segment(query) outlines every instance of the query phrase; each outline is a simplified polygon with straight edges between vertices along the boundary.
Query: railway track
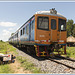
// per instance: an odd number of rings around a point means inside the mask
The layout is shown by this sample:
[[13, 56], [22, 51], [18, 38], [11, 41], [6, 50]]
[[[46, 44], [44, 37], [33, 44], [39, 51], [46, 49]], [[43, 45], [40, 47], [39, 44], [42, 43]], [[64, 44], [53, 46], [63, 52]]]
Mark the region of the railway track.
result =
[[50, 58], [52, 57], [48, 58], [39, 58], [35, 56], [27, 54], [28, 53], [24, 52], [25, 51], [24, 48], [22, 52], [22, 50], [17, 49], [16, 51], [18, 52], [18, 56], [26, 57], [28, 60], [28, 61], [33, 63], [36, 67], [41, 69], [42, 72], [53, 73], [75, 73], [75, 60], [73, 59], [60, 56], [55, 56], [55, 58]]
[[[62, 61], [67, 61], [68, 63], [71, 63], [71, 62], [75, 64], [75, 60], [70, 58], [67, 58], [62, 56], [56, 56], [56, 58], [49, 58], [49, 60], [53, 61], [54, 62], [58, 63], [59, 64], [63, 65], [69, 68], [75, 70], [75, 66], [72, 65], [69, 65], [69, 64], [62, 62]], [[61, 60], [63, 60], [61, 61]], [[60, 61], [59, 61], [60, 60]]]
[[64, 59], [75, 62], [75, 60], [73, 59], [61, 56], [55, 56], [58, 58]]

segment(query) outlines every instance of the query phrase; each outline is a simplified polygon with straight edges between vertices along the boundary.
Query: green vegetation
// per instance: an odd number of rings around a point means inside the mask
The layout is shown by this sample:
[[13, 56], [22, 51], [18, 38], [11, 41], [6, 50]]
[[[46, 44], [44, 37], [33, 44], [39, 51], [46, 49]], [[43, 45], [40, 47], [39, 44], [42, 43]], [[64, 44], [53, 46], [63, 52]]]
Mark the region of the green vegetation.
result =
[[[27, 61], [29, 59], [25, 59], [27, 58], [17, 56], [16, 58], [21, 64], [23, 68], [24, 66], [25, 70], [29, 70], [34, 73], [43, 73], [39, 70], [41, 69], [38, 69], [34, 66], [35, 65]], [[11, 45], [7, 42], [0, 41], [0, 53], [7, 54], [5, 53], [15, 52], [13, 53], [17, 54], [16, 49], [12, 47], [14, 46]], [[0, 65], [0, 73], [13, 73], [13, 72], [10, 68], [9, 64], [3, 64], [5, 65]]]
[[[29, 70], [33, 73], [43, 73], [39, 70], [41, 69], [36, 68], [35, 65], [30, 62], [27, 61], [29, 60], [25, 58], [20, 56], [17, 56], [16, 59], [20, 62], [22, 67], [24, 67], [24, 70]], [[12, 47], [14, 46], [12, 46], [7, 42], [0, 41], [0, 53], [5, 53], [3, 54], [10, 52], [15, 52], [16, 55], [16, 49]], [[9, 65], [10, 64], [3, 64], [5, 65], [0, 65], [0, 73], [14, 73], [14, 71], [12, 71], [12, 70]], [[65, 56], [72, 58], [74, 58], [75, 60], [75, 47], [67, 47], [67, 55]], [[61, 48], [61, 50], [62, 50], [62, 49]], [[20, 69], [20, 66], [19, 67]]]
[[11, 33], [11, 37], [13, 34], [15, 33]]
[[[14, 49], [11, 45], [10, 46], [8, 42], [6, 42], [0, 41], [0, 53], [6, 54], [7, 53], [13, 51], [15, 51], [15, 47]], [[13, 73], [13, 72], [10, 67], [9, 64], [3, 64], [5, 65], [0, 65], [0, 73]]]
[[0, 65], [0, 73], [13, 73], [13, 72], [8, 64], [4, 65]]
[[29, 70], [34, 73], [43, 73], [39, 70], [41, 69], [36, 68], [35, 65], [30, 62], [28, 62], [26, 58], [19, 56], [21, 57], [17, 57], [17, 61], [18, 59], [19, 61], [22, 65], [22, 68], [23, 66], [25, 70]]
[[0, 53], [1, 53], [5, 54], [11, 51], [14, 51], [17, 50], [10, 45], [8, 44], [10, 43], [6, 42], [0, 41]]
[[72, 20], [68, 20], [67, 23], [67, 37], [71, 35], [74, 37], [75, 37], [75, 25], [73, 20], [71, 19]]
[[67, 51], [66, 49], [67, 53], [67, 55], [65, 56], [72, 58], [74, 58], [75, 60], [75, 47], [67, 47]]

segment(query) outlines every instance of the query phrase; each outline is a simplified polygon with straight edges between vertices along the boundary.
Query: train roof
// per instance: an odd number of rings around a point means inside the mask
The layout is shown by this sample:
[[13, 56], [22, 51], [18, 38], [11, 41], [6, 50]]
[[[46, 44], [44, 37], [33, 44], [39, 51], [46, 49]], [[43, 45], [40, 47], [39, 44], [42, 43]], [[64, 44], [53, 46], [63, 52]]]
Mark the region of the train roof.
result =
[[49, 11], [39, 11], [34, 14], [38, 14], [49, 15], [61, 17], [67, 18], [66, 17], [57, 12], [58, 13], [52, 13]]

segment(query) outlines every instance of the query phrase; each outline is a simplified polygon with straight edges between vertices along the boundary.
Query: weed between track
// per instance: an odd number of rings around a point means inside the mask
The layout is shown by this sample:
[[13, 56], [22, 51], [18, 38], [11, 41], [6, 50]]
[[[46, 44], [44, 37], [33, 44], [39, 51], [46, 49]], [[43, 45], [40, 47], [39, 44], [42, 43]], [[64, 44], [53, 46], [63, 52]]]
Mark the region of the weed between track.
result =
[[34, 64], [33, 65], [30, 61], [29, 63], [26, 58], [19, 56], [15, 59], [19, 60], [19, 61], [22, 65], [23, 68], [24, 66], [24, 70], [29, 70], [33, 73], [43, 73], [39, 70], [41, 69], [37, 69]]

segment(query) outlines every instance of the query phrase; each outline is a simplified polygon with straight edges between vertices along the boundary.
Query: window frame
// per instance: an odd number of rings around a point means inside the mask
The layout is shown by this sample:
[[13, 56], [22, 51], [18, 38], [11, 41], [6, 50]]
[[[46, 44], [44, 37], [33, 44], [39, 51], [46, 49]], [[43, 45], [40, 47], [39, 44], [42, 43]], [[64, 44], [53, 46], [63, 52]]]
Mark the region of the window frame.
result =
[[18, 37], [18, 31], [17, 33], [17, 39]]
[[[59, 18], [58, 21], [58, 31], [66, 31], [66, 20], [64, 19]], [[65, 30], [61, 30], [61, 25], [59, 30], [59, 19], [63, 20], [64, 22], [65, 20]]]
[[[26, 29], [26, 33], [28, 36], [29, 32], [29, 24], [27, 24]], [[28, 31], [27, 29], [28, 26]]]
[[23, 29], [23, 36], [25, 33], [25, 26]]
[[22, 28], [20, 31], [20, 36], [22, 36]]
[[[43, 30], [47, 30], [48, 32], [49, 28], [49, 17], [47, 16], [38, 16], [37, 19], [37, 29]], [[48, 29], [39, 28], [39, 18], [48, 18]]]
[[35, 21], [33, 20], [32, 19], [31, 26], [31, 30], [34, 30]]

